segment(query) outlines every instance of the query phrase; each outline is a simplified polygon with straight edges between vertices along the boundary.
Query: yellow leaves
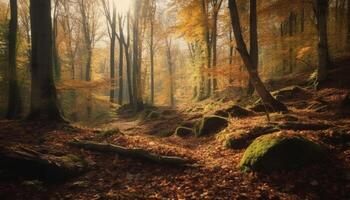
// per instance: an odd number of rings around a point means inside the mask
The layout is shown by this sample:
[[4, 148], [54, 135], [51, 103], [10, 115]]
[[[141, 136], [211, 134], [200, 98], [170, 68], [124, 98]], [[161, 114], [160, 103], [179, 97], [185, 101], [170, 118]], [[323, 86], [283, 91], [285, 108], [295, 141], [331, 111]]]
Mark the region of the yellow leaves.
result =
[[64, 80], [60, 82], [59, 82], [56, 87], [59, 90], [64, 90], [83, 89], [95, 89], [106, 88], [110, 87], [110, 80], [103, 80], [87, 82], [88, 81], [74, 80]]

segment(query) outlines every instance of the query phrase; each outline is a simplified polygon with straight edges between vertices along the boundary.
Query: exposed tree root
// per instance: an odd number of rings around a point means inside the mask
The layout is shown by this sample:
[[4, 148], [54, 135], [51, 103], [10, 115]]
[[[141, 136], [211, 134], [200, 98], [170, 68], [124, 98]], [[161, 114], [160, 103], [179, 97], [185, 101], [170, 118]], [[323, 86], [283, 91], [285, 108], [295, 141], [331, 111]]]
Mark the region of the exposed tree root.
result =
[[21, 147], [0, 147], [0, 167], [7, 172], [13, 173], [14, 175], [34, 178], [39, 179], [45, 181], [61, 181], [78, 175], [87, 170], [87, 162], [83, 159], [77, 156], [73, 155], [69, 155], [59, 156], [48, 154], [44, 154], [39, 152], [34, 149], [29, 148], [20, 146]]
[[171, 156], [163, 156], [152, 153], [142, 149], [131, 149], [116, 145], [107, 143], [99, 143], [91, 141], [72, 141], [74, 142], [69, 142], [69, 145], [76, 147], [94, 151], [105, 152], [113, 152], [123, 156], [125, 156], [138, 159], [146, 160], [160, 164], [166, 164], [178, 166], [191, 166], [192, 161], [183, 158]]

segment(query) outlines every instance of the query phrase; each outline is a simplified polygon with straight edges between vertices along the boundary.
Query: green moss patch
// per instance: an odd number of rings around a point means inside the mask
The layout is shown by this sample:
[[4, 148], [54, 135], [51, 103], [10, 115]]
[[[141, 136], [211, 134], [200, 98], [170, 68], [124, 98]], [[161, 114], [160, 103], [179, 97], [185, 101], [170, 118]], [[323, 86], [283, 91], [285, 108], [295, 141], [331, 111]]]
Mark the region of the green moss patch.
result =
[[290, 170], [299, 169], [311, 164], [315, 164], [320, 162], [326, 159], [326, 152], [325, 148], [318, 144], [303, 137], [299, 136], [284, 136], [280, 134], [272, 134], [268, 135], [265, 135], [258, 138], [249, 146], [245, 152], [243, 157], [239, 165], [243, 171], [254, 171], [267, 172], [285, 170]]
[[219, 132], [228, 126], [228, 120], [225, 118], [218, 116], [212, 115], [214, 116], [209, 116], [203, 117], [201, 121], [197, 124], [195, 129], [195, 133], [197, 137], [203, 136], [211, 134], [214, 134]]

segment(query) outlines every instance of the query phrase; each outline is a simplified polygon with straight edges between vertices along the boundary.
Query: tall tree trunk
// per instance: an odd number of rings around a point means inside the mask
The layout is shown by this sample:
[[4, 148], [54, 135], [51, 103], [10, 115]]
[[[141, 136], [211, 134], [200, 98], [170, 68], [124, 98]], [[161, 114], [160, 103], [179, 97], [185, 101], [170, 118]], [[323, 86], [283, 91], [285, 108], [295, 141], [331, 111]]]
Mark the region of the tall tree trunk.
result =
[[327, 78], [328, 69], [329, 61], [328, 40], [327, 31], [327, 26], [328, 4], [328, 0], [315, 0], [315, 11], [317, 21], [318, 33], [318, 67], [317, 78], [317, 82], [322, 82], [326, 80]]
[[[213, 68], [216, 68], [217, 66], [217, 45], [218, 27], [218, 17], [219, 13], [223, 0], [212, 0], [212, 19], [213, 23], [212, 32], [212, 41], [211, 39], [212, 46], [213, 56], [212, 54], [213, 60], [213, 64], [212, 62]], [[213, 94], [215, 94], [218, 88], [217, 80], [214, 74], [213, 79]]]
[[[212, 53], [211, 49], [210, 32], [209, 22], [208, 4], [206, 0], [201, 0], [201, 6], [202, 18], [204, 29], [204, 39], [206, 51], [206, 62], [207, 60], [206, 66], [209, 72], [211, 68], [211, 57], [212, 59], [211, 51]], [[210, 97], [212, 92], [212, 77], [211, 72], [210, 72], [209, 73], [207, 78], [206, 91], [206, 97]]]
[[[254, 66], [251, 55], [249, 55], [246, 44], [243, 38], [242, 31], [240, 23], [240, 18], [238, 12], [237, 5], [235, 0], [229, 0], [229, 7], [231, 19], [232, 26], [236, 41], [237, 45], [237, 50], [238, 50], [247, 69], [251, 81], [257, 92], [265, 104], [267, 104], [271, 105], [274, 110], [277, 111], [287, 111], [287, 109], [285, 105], [279, 101], [277, 100], [268, 92], [260, 78], [258, 73]], [[255, 21], [256, 23], [256, 18]]]
[[170, 102], [170, 106], [175, 106], [174, 88], [174, 81], [173, 64], [171, 52], [171, 43], [172, 41], [167, 38], [166, 41], [167, 53], [166, 51], [167, 59], [168, 69], [170, 81], [170, 89], [169, 94]]
[[140, 50], [140, 41], [139, 22], [140, 14], [139, 12], [141, 8], [142, 1], [140, 0], [135, 0], [134, 14], [133, 35], [133, 102], [133, 106], [134, 112], [136, 112], [142, 109], [143, 109], [143, 102], [141, 92], [141, 86], [140, 88], [141, 81], [140, 77], [141, 73]]
[[151, 21], [150, 34], [150, 54], [151, 66], [150, 72], [151, 80], [151, 105], [155, 104], [154, 103], [154, 85], [154, 22], [154, 18], [153, 17]]
[[348, 0], [347, 3], [347, 49], [350, 49], [350, 0]]
[[[229, 64], [231, 69], [233, 62], [233, 55], [234, 51], [233, 42], [233, 34], [232, 29], [230, 29], [229, 38]], [[232, 70], [230, 70], [230, 74], [229, 81], [230, 85], [232, 85], [234, 80], [233, 81], [233, 76], [234, 76], [232, 72]]]
[[113, 103], [115, 102], [115, 86], [116, 88], [115, 79], [115, 53], [116, 35], [116, 11], [114, 7], [113, 9], [113, 14], [111, 26], [111, 35], [110, 54], [110, 77], [111, 81], [110, 96], [110, 102]]
[[[128, 88], [129, 102], [130, 105], [134, 105], [133, 101], [134, 99], [133, 91], [133, 87], [132, 82], [133, 82], [132, 75], [132, 67], [130, 51], [131, 36], [130, 29], [130, 14], [128, 14], [127, 19], [127, 35], [126, 39], [123, 35], [124, 39], [123, 42], [125, 52], [126, 64], [126, 75]], [[123, 32], [121, 33], [123, 34]]]
[[55, 0], [54, 3], [53, 20], [53, 35], [52, 33], [53, 41], [53, 56], [54, 74], [56, 76], [54, 76], [57, 81], [60, 81], [61, 77], [61, 67], [60, 60], [59, 56], [57, 39], [58, 29], [58, 18], [57, 20], [58, 14], [58, 7], [59, 1], [57, 0]]
[[17, 39], [18, 18], [17, 11], [18, 7], [17, 6], [17, 0], [10, 0], [11, 17], [9, 25], [9, 36], [8, 34], [9, 42], [8, 46], [9, 52], [9, 68], [8, 72], [9, 86], [8, 107], [7, 114], [7, 118], [9, 119], [13, 119], [19, 117], [20, 114], [22, 109], [21, 103], [20, 91], [17, 78], [17, 61], [16, 63], [17, 55], [16, 49]]
[[51, 4], [51, 1], [45, 0], [30, 0], [30, 7], [32, 38], [32, 59], [31, 63], [32, 67], [31, 71], [32, 75], [31, 102], [31, 107], [28, 119], [35, 120], [63, 121], [57, 105], [57, 99], [56, 90], [53, 77], [52, 46], [53, 45], [52, 38]]
[[[253, 68], [258, 74], [258, 64], [259, 60], [258, 51], [258, 42], [257, 23], [257, 5], [256, 0], [250, 0], [250, 54], [252, 62]], [[248, 95], [252, 95], [253, 94], [255, 90], [251, 80], [250, 79], [248, 86]]]
[[124, 53], [123, 47], [124, 39], [122, 23], [122, 19], [123, 18], [119, 17], [119, 31], [120, 35], [119, 42], [119, 78], [118, 76], [119, 84], [119, 91], [118, 100], [118, 104], [121, 105], [123, 104], [123, 97], [124, 85], [123, 76], [124, 72], [123, 65], [124, 65], [123, 61], [124, 57], [123, 53]]

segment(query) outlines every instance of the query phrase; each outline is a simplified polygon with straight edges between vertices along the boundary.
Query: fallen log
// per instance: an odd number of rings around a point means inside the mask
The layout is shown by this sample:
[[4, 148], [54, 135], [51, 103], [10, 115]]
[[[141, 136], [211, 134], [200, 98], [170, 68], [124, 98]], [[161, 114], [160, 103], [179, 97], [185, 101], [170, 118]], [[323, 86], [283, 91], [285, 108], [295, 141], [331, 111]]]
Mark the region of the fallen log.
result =
[[122, 156], [125, 156], [133, 158], [145, 160], [160, 164], [166, 164], [180, 166], [191, 166], [192, 161], [183, 158], [172, 156], [163, 156], [152, 153], [147, 151], [143, 149], [132, 149], [112, 144], [106, 143], [99, 143], [91, 141], [81, 141], [77, 141], [69, 142], [68, 144], [74, 147], [80, 148], [93, 151], [106, 152], [111, 152], [116, 153]]
[[20, 176], [33, 178], [48, 182], [57, 181], [63, 181], [72, 177], [77, 176], [87, 170], [88, 166], [87, 162], [83, 158], [70, 154], [59, 156], [49, 154], [39, 153], [36, 149], [20, 146], [15, 147], [0, 147], [0, 168], [8, 173], [12, 174], [15, 176]]

